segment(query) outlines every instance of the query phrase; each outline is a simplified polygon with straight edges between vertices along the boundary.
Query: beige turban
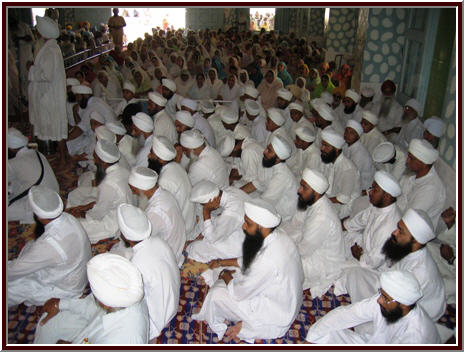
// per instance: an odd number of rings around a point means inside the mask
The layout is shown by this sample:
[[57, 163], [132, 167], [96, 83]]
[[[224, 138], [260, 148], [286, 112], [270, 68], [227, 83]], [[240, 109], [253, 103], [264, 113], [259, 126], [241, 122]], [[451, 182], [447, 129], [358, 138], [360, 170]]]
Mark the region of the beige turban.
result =
[[215, 107], [213, 102], [209, 101], [202, 101], [200, 104], [199, 108], [202, 112], [207, 114], [212, 113], [215, 111]]

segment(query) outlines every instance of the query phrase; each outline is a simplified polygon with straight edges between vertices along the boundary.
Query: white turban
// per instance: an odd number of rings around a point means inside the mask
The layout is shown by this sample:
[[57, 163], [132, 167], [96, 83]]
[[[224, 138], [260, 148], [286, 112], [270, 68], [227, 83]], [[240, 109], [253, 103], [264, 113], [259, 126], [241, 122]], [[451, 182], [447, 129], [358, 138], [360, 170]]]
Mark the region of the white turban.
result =
[[417, 302], [421, 298], [423, 294], [419, 283], [413, 273], [406, 271], [391, 270], [380, 273], [380, 286], [390, 297], [401, 304], [409, 306]]
[[164, 136], [154, 136], [153, 139], [152, 149], [155, 154], [162, 160], [166, 161], [170, 161], [174, 159], [176, 155], [176, 150], [170, 141]]
[[419, 160], [425, 164], [429, 165], [434, 163], [437, 159], [439, 155], [437, 150], [427, 141], [422, 139], [415, 139], [417, 138], [411, 140], [408, 151], [413, 155]]
[[191, 99], [185, 98], [181, 100], [181, 106], [184, 106], [194, 111], [198, 110], [197, 109], [198, 103]]
[[254, 98], [255, 100], [258, 97], [259, 93], [259, 91], [255, 88], [251, 86], [247, 85], [246, 84], [244, 91], [244, 95], [247, 95]]
[[36, 16], [37, 29], [38, 31], [42, 36], [43, 37], [47, 39], [56, 39], [60, 36], [60, 31], [58, 25], [54, 20], [47, 16], [42, 17], [38, 16]]
[[67, 78], [66, 81], [66, 86], [73, 86], [80, 85], [80, 83], [78, 79], [74, 78]]
[[395, 153], [395, 148], [391, 142], [383, 142], [376, 146], [373, 152], [372, 157], [374, 161], [380, 163], [384, 163], [390, 160], [394, 157]]
[[239, 124], [235, 127], [234, 132], [234, 136], [236, 140], [243, 140], [246, 138], [250, 138], [251, 136], [251, 134], [248, 128], [247, 128], [241, 124]]
[[95, 129], [95, 133], [97, 137], [98, 140], [106, 140], [113, 143], [116, 143], [116, 135], [106, 127], [103, 125], [104, 126], [100, 126]]
[[109, 253], [105, 253], [94, 256], [87, 264], [87, 274], [92, 293], [102, 303], [107, 306], [116, 308], [123, 307], [128, 307], [140, 301], [144, 295], [144, 287], [141, 272], [129, 260], [120, 255]]
[[295, 131], [296, 135], [302, 140], [306, 142], [314, 142], [315, 138], [315, 134], [314, 133], [310, 128], [306, 127], [298, 127]]
[[363, 129], [361, 125], [358, 121], [351, 119], [347, 121], [346, 126], [347, 127], [354, 129], [360, 138], [363, 133]]
[[345, 93], [345, 98], [350, 98], [355, 102], [353, 103], [358, 103], [360, 98], [359, 94], [355, 91], [351, 89], [347, 89]]
[[92, 88], [89, 87], [85, 85], [74, 85], [76, 86], [72, 86], [72, 92], [75, 94], [80, 94], [84, 95], [87, 94], [91, 94], [93, 93]]
[[158, 174], [153, 170], [146, 167], [139, 166], [132, 168], [128, 179], [128, 183], [132, 186], [136, 188], [144, 191], [152, 189], [156, 185], [158, 178]]
[[61, 198], [57, 192], [44, 186], [38, 185], [40, 186], [32, 186], [29, 190], [28, 195], [28, 199], [31, 206], [32, 210], [39, 218], [46, 219], [53, 219], [61, 215], [63, 208], [63, 203]]
[[369, 122], [375, 126], [377, 125], [378, 121], [378, 116], [375, 114], [367, 110], [363, 110], [365, 111], [362, 111], [362, 118]]
[[435, 238], [434, 228], [432, 222], [430, 218], [426, 212], [420, 209], [415, 209], [409, 208], [405, 213], [402, 218], [402, 219], [409, 231], [412, 235], [419, 243], [424, 244]]
[[93, 120], [94, 120], [102, 124], [106, 123], [105, 122], [105, 118], [97, 111], [93, 111], [90, 115], [90, 119]]
[[402, 192], [402, 190], [399, 184], [395, 178], [392, 175], [385, 171], [381, 170], [380, 170], [376, 172], [374, 176], [374, 180], [384, 191], [388, 193], [395, 198], [400, 196]]
[[124, 125], [119, 121], [113, 121], [111, 122], [107, 122], [105, 125], [108, 129], [117, 135], [125, 135], [127, 131]]
[[183, 125], [187, 126], [191, 128], [194, 126], [195, 122], [195, 121], [191, 113], [187, 111], [177, 111], [175, 117], [176, 115], [176, 120], [183, 124]]
[[195, 149], [203, 145], [204, 143], [204, 138], [202, 134], [198, 130], [194, 129], [186, 131], [185, 131], [181, 134], [180, 139], [180, 144], [184, 147], [190, 149]]
[[223, 110], [222, 110], [220, 114], [222, 122], [226, 123], [227, 124], [234, 124], [238, 122], [239, 116], [237, 112], [231, 108], [227, 108]]
[[306, 167], [303, 171], [302, 175], [302, 179], [316, 192], [322, 195], [326, 192], [329, 186], [329, 184], [326, 178], [321, 172], [307, 168]]
[[277, 92], [277, 96], [287, 101], [291, 101], [293, 95], [292, 94], [290, 91], [284, 88], [279, 88]]
[[144, 132], [148, 133], [153, 131], [153, 121], [151, 117], [145, 113], [139, 111], [136, 115], [132, 116], [132, 120], [135, 126]]
[[332, 104], [333, 102], [333, 95], [326, 91], [322, 92], [322, 93], [320, 98], [327, 104]]
[[260, 112], [260, 107], [259, 103], [253, 100], [249, 99], [245, 100], [245, 106], [246, 110], [249, 115], [254, 116], [258, 115]]
[[303, 112], [304, 110], [303, 106], [299, 103], [295, 102], [291, 103], [290, 103], [288, 107], [290, 111], [291, 110], [296, 110], [300, 112]]
[[276, 210], [272, 204], [262, 199], [258, 198], [255, 198], [251, 200], [244, 202], [244, 211], [246, 216], [251, 220], [257, 224], [265, 228], [274, 228], [278, 226], [281, 221], [281, 217]]
[[276, 154], [281, 160], [285, 160], [289, 158], [291, 154], [291, 148], [290, 146], [285, 139], [278, 135], [274, 135], [271, 139], [271, 144]]
[[103, 161], [107, 163], [112, 164], [116, 162], [120, 159], [120, 152], [118, 148], [115, 143], [105, 140], [98, 140], [95, 147], [95, 152], [99, 158]]
[[317, 103], [316, 105], [312, 104], [312, 105], [314, 108], [323, 119], [327, 121], [333, 121], [335, 120], [335, 116], [334, 112], [331, 107], [324, 103], [321, 104]]
[[131, 82], [127, 81], [126, 80], [123, 84], [123, 90], [127, 90], [133, 93], [134, 94], [135, 94], [136, 88]]
[[127, 240], [134, 241], [142, 241], [150, 237], [152, 228], [151, 223], [144, 212], [139, 208], [127, 203], [123, 203], [118, 206], [117, 213], [119, 228], [121, 232]]
[[28, 143], [28, 138], [21, 133], [20, 131], [15, 128], [12, 127], [8, 129], [8, 148], [13, 149], [18, 149], [23, 147], [27, 145]]
[[163, 79], [162, 80], [162, 85], [164, 86], [172, 92], [176, 93], [176, 86], [175, 82], [169, 79], [165, 78]]
[[415, 99], [410, 99], [406, 102], [405, 106], [408, 106], [417, 112], [418, 115], [422, 115], [423, 109], [422, 110], [422, 105]]
[[200, 104], [199, 108], [202, 112], [207, 114], [212, 113], [215, 111], [215, 107], [213, 102], [209, 101], [202, 101]]
[[222, 157], [228, 157], [232, 152], [235, 146], [235, 141], [234, 137], [231, 133], [227, 133], [223, 135], [223, 136], [219, 141], [217, 148], [218, 151]]
[[443, 134], [443, 120], [435, 116], [432, 116], [424, 122], [424, 126], [427, 131], [436, 137], [440, 138]]
[[275, 108], [269, 108], [268, 111], [268, 116], [276, 125], [280, 127], [281, 126], [285, 123], [285, 119], [283, 115], [279, 112], [279, 110]]
[[328, 127], [321, 131], [321, 139], [337, 149], [341, 149], [345, 143], [343, 136], [341, 135], [332, 128]]
[[211, 200], [219, 195], [219, 187], [215, 183], [206, 180], [202, 180], [195, 184], [192, 189], [190, 199], [191, 202], [203, 204], [207, 203]]
[[163, 107], [166, 105], [167, 101], [167, 99], [157, 92], [149, 92], [148, 95], [149, 100], [162, 107]]
[[373, 89], [368, 87], [364, 87], [366, 88], [361, 89], [361, 95], [367, 98], [369, 98], [373, 97], [375, 93]]

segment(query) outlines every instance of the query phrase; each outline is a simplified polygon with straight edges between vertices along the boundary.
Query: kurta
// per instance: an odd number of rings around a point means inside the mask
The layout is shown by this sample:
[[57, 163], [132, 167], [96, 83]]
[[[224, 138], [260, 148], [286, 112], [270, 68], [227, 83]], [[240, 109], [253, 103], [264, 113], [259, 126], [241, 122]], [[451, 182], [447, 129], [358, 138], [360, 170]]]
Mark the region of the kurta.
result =
[[[315, 323], [310, 328], [306, 337], [307, 341], [319, 344], [437, 344], [442, 343], [434, 324], [426, 313], [420, 306], [417, 306], [406, 315], [393, 324], [388, 324], [386, 320], [381, 313], [380, 306], [377, 302], [379, 295], [375, 295], [360, 302], [345, 306], [341, 306], [329, 312]], [[366, 335], [357, 333], [348, 329], [369, 322], [373, 322], [373, 331], [372, 335]]]
[[400, 181], [400, 185], [402, 189], [402, 194], [398, 199], [398, 207], [404, 212], [409, 208], [425, 210], [431, 219], [435, 229], [436, 227], [441, 213], [444, 209], [446, 197], [446, 190], [434, 166], [433, 165], [429, 172], [425, 176], [418, 178], [414, 175], [410, 176], [404, 175]]
[[352, 119], [360, 123], [362, 119], [362, 111], [363, 111], [362, 107], [358, 104], [356, 105], [355, 109], [352, 113], [348, 114], [344, 111], [345, 107], [342, 103], [335, 111], [336, 115], [337, 113], [338, 120], [344, 128], [346, 128], [346, 124], [348, 120]]
[[381, 143], [387, 141], [386, 137], [376, 128], [378, 127], [375, 127], [370, 131], [361, 135], [360, 140], [364, 145], [371, 155], [372, 157], [375, 148]]
[[188, 257], [200, 262], [206, 263], [214, 259], [220, 259], [235, 258], [241, 256], [244, 237], [242, 227], [244, 220], [244, 202], [250, 198], [246, 193], [241, 190], [234, 187], [229, 187], [224, 189], [221, 197], [220, 206], [222, 212], [216, 216], [211, 215], [211, 219], [204, 221], [202, 234], [205, 237], [201, 240], [192, 242], [187, 248]]
[[174, 122], [168, 114], [163, 110], [153, 116], [154, 122], [153, 136], [164, 136], [173, 144], [177, 143], [178, 135], [175, 126]]
[[393, 164], [385, 163], [378, 163], [374, 162], [374, 164], [378, 170], [384, 170], [388, 172], [398, 180], [396, 181], [400, 181], [406, 169], [406, 162], [407, 156], [405, 152], [398, 146], [394, 144], [395, 150], [395, 161]]
[[[225, 319], [236, 322], [242, 321], [242, 327], [238, 335], [239, 339], [244, 339], [248, 341], [261, 338], [265, 339], [283, 336], [292, 324], [300, 309], [302, 302], [302, 285], [304, 277], [300, 258], [296, 246], [283, 230], [277, 229], [265, 238], [261, 248], [245, 274], [241, 274], [239, 269], [233, 274], [234, 278], [226, 285], [222, 280], [218, 280], [208, 293], [199, 313], [191, 316], [196, 320], [206, 320], [210, 328], [218, 335], [218, 339], [221, 340], [228, 326], [224, 323]], [[238, 262], [241, 266], [241, 258]]]
[[219, 153], [213, 148], [207, 145], [200, 154], [198, 160], [192, 163], [189, 169], [188, 175], [192, 186], [202, 180], [208, 180], [218, 185], [221, 189], [227, 187], [229, 184], [229, 176], [227, 172], [227, 166]]
[[381, 116], [382, 100], [375, 103], [371, 110], [374, 114], [378, 115], [379, 121], [377, 127], [381, 132], [383, 132], [395, 127], [401, 127], [401, 121], [403, 114], [403, 107], [394, 97], [389, 110], [386, 116]]
[[162, 331], [176, 315], [179, 306], [180, 284], [180, 274], [177, 265], [177, 260], [168, 244], [163, 240], [155, 235], [137, 244], [133, 248], [133, 254], [131, 261], [141, 272], [144, 284], [144, 290], [145, 294], [144, 299], [147, 303], [150, 323], [150, 329], [149, 340], [159, 336]]
[[349, 147], [346, 143], [343, 149], [343, 153], [354, 163], [358, 170], [360, 175], [360, 180], [361, 190], [366, 190], [370, 188], [373, 182], [374, 175], [375, 171], [374, 163], [372, 159], [371, 155], [363, 144], [358, 140]]
[[34, 135], [43, 140], [48, 140], [57, 141], [68, 138], [66, 107], [66, 77], [61, 50], [55, 39], [48, 39], [38, 53], [34, 61], [34, 65], [30, 66], [28, 79], [29, 81], [28, 93], [29, 103], [29, 118], [31, 123], [34, 127]]
[[148, 155], [150, 152], [152, 148], [153, 142], [153, 134], [150, 134], [145, 140], [143, 147], [139, 150], [136, 156], [136, 160], [135, 167], [140, 166], [147, 167], [148, 165]]
[[[60, 339], [76, 344], [114, 344], [118, 345], [127, 344], [148, 344], [149, 327], [148, 310], [145, 301], [140, 302], [116, 312], [108, 313], [97, 304], [93, 295], [89, 294], [88, 296], [82, 299], [61, 299], [59, 305], [60, 313], [51, 319], [44, 325], [37, 324], [37, 328], [34, 341], [35, 344], [54, 344]], [[41, 320], [44, 318], [45, 314], [41, 316]]]
[[194, 115], [195, 123], [194, 128], [199, 130], [202, 134], [208, 143], [211, 147], [216, 148], [216, 144], [217, 138], [216, 140], [214, 131], [209, 123], [209, 120], [205, 119], [200, 113], [195, 113]]
[[321, 162], [320, 159], [320, 151], [314, 143], [313, 143], [304, 150], [297, 148], [296, 151], [286, 162], [289, 167], [294, 174], [297, 179], [301, 178], [302, 173], [305, 168], [316, 169]]
[[281, 226], [294, 241], [297, 247], [301, 257], [305, 278], [303, 286], [303, 290], [311, 289], [311, 294], [313, 298], [323, 296], [341, 273], [340, 267], [344, 260], [345, 256], [341, 225], [336, 212], [330, 200], [329, 201], [325, 195], [304, 211], [297, 211], [291, 220]]
[[185, 244], [186, 239], [185, 226], [181, 211], [174, 197], [167, 191], [161, 188], [158, 188], [150, 199], [145, 212], [152, 225], [152, 235], [157, 235], [169, 245], [175, 255], [177, 264], [180, 268], [184, 261], [184, 257], [182, 252]]
[[242, 151], [240, 159], [237, 164], [239, 173], [242, 177], [240, 181], [245, 182], [244, 184], [251, 182], [257, 178], [262, 167], [262, 161], [264, 148], [260, 145], [254, 140], [250, 138], [245, 138], [242, 144]]
[[29, 241], [20, 253], [17, 259], [8, 262], [7, 268], [8, 282], [8, 307], [24, 302], [28, 305], [43, 305], [49, 298], [78, 298], [83, 292], [87, 284], [86, 264], [92, 255], [88, 237], [80, 223], [71, 214], [63, 213], [45, 226], [45, 232], [36, 240]]

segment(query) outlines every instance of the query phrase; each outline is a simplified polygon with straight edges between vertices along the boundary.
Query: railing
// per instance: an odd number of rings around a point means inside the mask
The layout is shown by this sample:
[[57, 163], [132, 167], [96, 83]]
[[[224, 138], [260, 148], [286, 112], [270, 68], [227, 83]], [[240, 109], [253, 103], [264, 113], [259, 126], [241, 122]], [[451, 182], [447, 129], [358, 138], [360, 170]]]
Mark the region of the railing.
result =
[[110, 52], [114, 48], [114, 44], [110, 42], [97, 47], [84, 50], [70, 56], [64, 58], [64, 65], [66, 70], [77, 66], [85, 62], [93, 59], [103, 54]]

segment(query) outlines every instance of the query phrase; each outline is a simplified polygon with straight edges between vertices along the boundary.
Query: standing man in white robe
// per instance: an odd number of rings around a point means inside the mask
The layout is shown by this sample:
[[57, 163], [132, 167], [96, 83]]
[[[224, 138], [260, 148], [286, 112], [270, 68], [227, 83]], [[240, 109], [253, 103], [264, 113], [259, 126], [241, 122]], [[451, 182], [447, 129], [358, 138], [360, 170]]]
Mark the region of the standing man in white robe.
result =
[[149, 318], [150, 322], [150, 330], [149, 339], [152, 340], [160, 335], [162, 331], [169, 323], [176, 316], [179, 304], [180, 286], [180, 274], [176, 258], [168, 244], [158, 236], [152, 234], [152, 226], [146, 215], [141, 209], [129, 204], [121, 204], [118, 209], [118, 221], [121, 232], [121, 238], [125, 245], [131, 248], [133, 254], [130, 260], [137, 268], [141, 272], [144, 284], [144, 299], [148, 307]]
[[68, 128], [66, 110], [66, 76], [64, 68], [63, 56], [56, 40], [59, 36], [60, 32], [57, 23], [47, 16], [42, 17], [36, 16], [37, 24], [37, 29], [41, 36], [46, 40], [35, 58], [34, 63], [29, 69], [28, 79], [29, 83], [28, 91], [29, 111], [30, 122], [33, 126], [33, 135], [44, 141], [58, 141], [58, 146], [60, 154], [60, 166], [64, 167], [67, 161], [65, 140], [68, 138]]
[[303, 290], [310, 289], [312, 298], [319, 297], [325, 294], [330, 287], [341, 274], [341, 266], [345, 257], [341, 226], [335, 208], [325, 195], [329, 185], [324, 175], [317, 171], [306, 168], [303, 172], [298, 191], [298, 210], [290, 221], [284, 223], [281, 227], [295, 242], [301, 257], [305, 278], [303, 285]]
[[[243, 245], [242, 257], [231, 259], [213, 261], [209, 267], [214, 268], [221, 266], [236, 266], [238, 270], [230, 270], [224, 269], [206, 297], [200, 312], [191, 316], [196, 320], [206, 320], [209, 326], [218, 336], [219, 341], [223, 338], [224, 334], [251, 342], [255, 339], [277, 338], [285, 334], [298, 314], [302, 301], [302, 285], [304, 277], [299, 254], [294, 243], [283, 230], [277, 228], [280, 223], [281, 219], [274, 207], [269, 203], [260, 199], [255, 199], [244, 204], [245, 217], [242, 228], [246, 235]], [[235, 324], [228, 328], [224, 321], [231, 321]]]
[[[39, 306], [44, 304], [49, 299], [54, 297], [61, 298], [78, 298], [83, 292], [87, 284], [86, 265], [92, 255], [88, 237], [80, 223], [71, 215], [63, 212], [63, 203], [57, 192], [43, 186], [34, 186], [29, 190], [27, 198], [32, 208], [36, 218], [36, 239], [28, 242], [21, 251], [17, 259], [9, 261], [7, 266], [8, 284], [8, 307], [22, 303]], [[44, 232], [38, 231], [37, 227]]]
[[[442, 343], [433, 322], [421, 306], [415, 303], [422, 297], [421, 287], [414, 275], [406, 271], [396, 271], [383, 272], [380, 278], [380, 286], [379, 293], [362, 301], [345, 306], [341, 306], [331, 311], [311, 326], [306, 337], [307, 342], [321, 344], [435, 344]], [[350, 329], [364, 323], [373, 322], [373, 334], [364, 334], [355, 332]]]

